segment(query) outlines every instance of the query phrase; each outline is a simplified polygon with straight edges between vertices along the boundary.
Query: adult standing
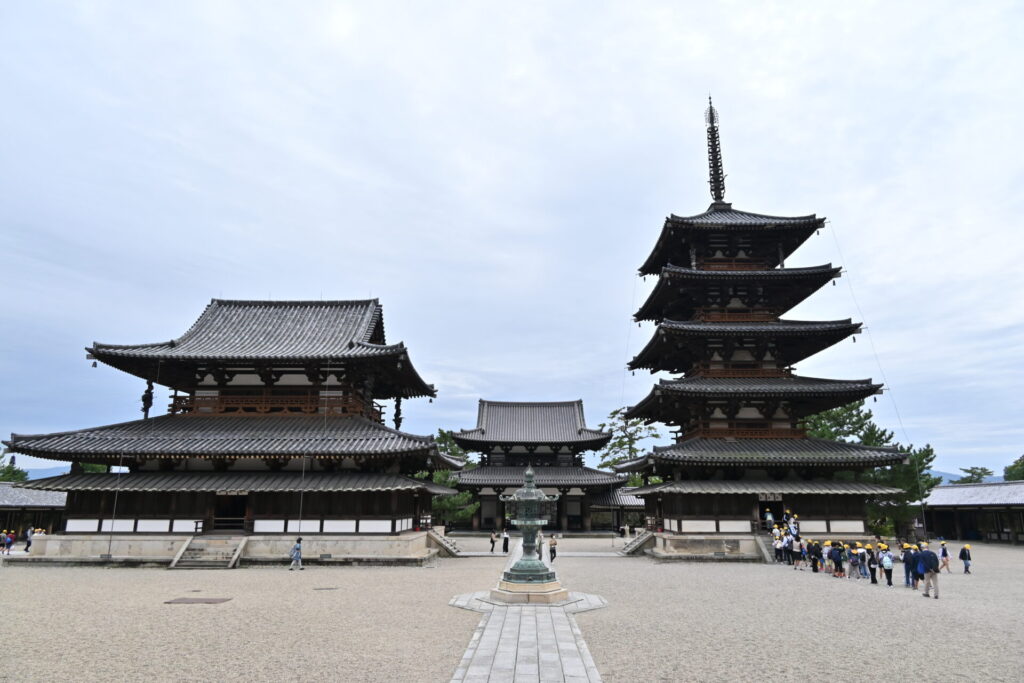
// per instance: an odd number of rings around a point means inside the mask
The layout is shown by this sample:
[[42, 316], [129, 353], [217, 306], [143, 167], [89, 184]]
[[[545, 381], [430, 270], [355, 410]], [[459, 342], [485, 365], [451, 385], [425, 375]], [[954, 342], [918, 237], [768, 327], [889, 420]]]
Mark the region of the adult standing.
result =
[[291, 563], [289, 570], [293, 570], [296, 566], [301, 570], [303, 570], [302, 563], [302, 550], [301, 548], [302, 538], [298, 537], [290, 552]]
[[921, 554], [919, 545], [915, 544], [911, 548], [912, 550], [911, 563], [913, 583], [912, 584], [913, 590], [917, 590], [920, 582], [923, 578], [923, 566], [921, 562]]
[[26, 544], [25, 547], [25, 552], [29, 553], [33, 538], [34, 532], [33, 528], [28, 528], [25, 533]]
[[930, 550], [927, 543], [922, 543], [920, 556], [924, 577], [924, 589], [922, 596], [926, 598], [930, 597], [931, 589], [934, 588], [934, 599], [939, 599], [939, 593], [938, 578], [940, 571], [940, 563], [937, 554]]
[[972, 563], [971, 550], [971, 545], [966, 543], [959, 553], [959, 559], [963, 562], [964, 568], [964, 574], [971, 574], [970, 568]]
[[550, 562], [552, 563], [555, 561], [557, 553], [557, 546], [558, 544], [557, 537], [553, 534], [549, 543]]
[[490, 552], [493, 553], [497, 539], [497, 533], [493, 529], [490, 533]]
[[502, 532], [502, 552], [506, 555], [509, 551], [509, 533], [506, 527]]

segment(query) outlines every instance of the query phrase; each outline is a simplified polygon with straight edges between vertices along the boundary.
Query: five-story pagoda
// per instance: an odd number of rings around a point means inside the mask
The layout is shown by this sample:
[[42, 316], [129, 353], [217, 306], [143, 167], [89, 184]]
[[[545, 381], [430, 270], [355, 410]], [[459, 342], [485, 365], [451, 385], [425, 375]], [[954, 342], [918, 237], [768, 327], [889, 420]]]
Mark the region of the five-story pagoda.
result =
[[[630, 417], [676, 426], [676, 442], [616, 468], [663, 480], [633, 492], [644, 499], [649, 526], [672, 533], [674, 546], [687, 553], [687, 548], [720, 549], [717, 543], [686, 543], [685, 534], [750, 535], [767, 508], [779, 519], [787, 508], [800, 515], [804, 534], [865, 533], [865, 499], [893, 491], [835, 475], [901, 462], [902, 456], [890, 451], [809, 438], [800, 425], [807, 416], [879, 393], [882, 386], [869, 380], [836, 380], [798, 376], [794, 364], [860, 331], [860, 324], [850, 320], [802, 321], [780, 317], [841, 273], [832, 264], [788, 269], [784, 261], [825, 222], [817, 216], [781, 217], [738, 211], [725, 201], [717, 112], [709, 103], [706, 116], [711, 192], [714, 201], [706, 212], [691, 217], [668, 216], [655, 248], [640, 269], [640, 275], [658, 275], [658, 282], [634, 319], [658, 323], [654, 336], [628, 367], [672, 374], [627, 412]], [[751, 552], [732, 542], [726, 549], [733, 552]]]
[[[62, 433], [35, 435], [14, 434], [5, 443], [13, 451], [38, 457], [72, 462], [72, 474], [26, 483], [31, 488], [68, 491], [65, 533], [159, 534], [229, 532], [252, 534], [399, 534], [416, 529], [431, 509], [431, 495], [455, 492], [411, 475], [438, 467], [458, 469], [463, 464], [440, 455], [431, 437], [401, 433], [401, 400], [436, 394], [415, 371], [404, 344], [386, 344], [382, 308], [377, 300], [337, 301], [242, 301], [214, 299], [186, 334], [170, 341], [137, 345], [94, 344], [87, 350], [94, 359], [147, 381], [140, 420]], [[174, 390], [168, 413], [150, 418], [154, 384]], [[394, 430], [385, 425], [379, 400], [394, 399]], [[113, 473], [83, 472], [83, 463], [121, 467]]]

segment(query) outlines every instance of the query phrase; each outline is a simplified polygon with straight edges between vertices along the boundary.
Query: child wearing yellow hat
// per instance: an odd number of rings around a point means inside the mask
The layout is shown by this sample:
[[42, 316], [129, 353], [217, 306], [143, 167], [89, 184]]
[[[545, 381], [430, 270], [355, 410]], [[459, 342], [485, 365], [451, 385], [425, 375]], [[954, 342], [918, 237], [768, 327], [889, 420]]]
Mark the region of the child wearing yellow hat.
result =
[[950, 565], [951, 557], [946, 541], [942, 540], [939, 554], [940, 564], [939, 573], [944, 567], [947, 571], [947, 573], [951, 573]]
[[972, 563], [971, 548], [971, 544], [965, 544], [959, 554], [959, 559], [964, 563], [964, 574], [971, 574], [970, 568]]

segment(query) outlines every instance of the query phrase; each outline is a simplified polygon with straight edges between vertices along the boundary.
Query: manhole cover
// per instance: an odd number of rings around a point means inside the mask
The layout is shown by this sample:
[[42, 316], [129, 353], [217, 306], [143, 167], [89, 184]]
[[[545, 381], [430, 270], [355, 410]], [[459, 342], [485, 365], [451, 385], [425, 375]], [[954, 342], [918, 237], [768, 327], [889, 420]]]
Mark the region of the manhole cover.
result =
[[187, 597], [183, 598], [179, 598], [167, 601], [163, 604], [217, 604], [229, 601], [232, 598], [192, 598]]
[[192, 590], [188, 591], [194, 593], [202, 592], [200, 589], [194, 589]]
[[338, 590], [338, 588], [336, 587], [318, 587], [313, 589], [313, 590], [320, 591], [327, 591]]

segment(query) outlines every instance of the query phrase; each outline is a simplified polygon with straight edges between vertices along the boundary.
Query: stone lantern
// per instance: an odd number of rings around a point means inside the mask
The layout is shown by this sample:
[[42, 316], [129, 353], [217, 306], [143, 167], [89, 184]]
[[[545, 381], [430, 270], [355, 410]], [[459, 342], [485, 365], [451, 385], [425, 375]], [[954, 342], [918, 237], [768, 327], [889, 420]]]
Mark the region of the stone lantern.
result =
[[548, 522], [547, 517], [559, 495], [547, 495], [535, 485], [533, 467], [528, 467], [524, 474], [525, 485], [513, 494], [501, 497], [514, 525], [522, 531], [523, 541], [523, 553], [521, 558], [505, 571], [497, 587], [491, 591], [492, 598], [506, 602], [527, 602], [550, 603], [568, 599], [568, 593], [557, 580], [556, 573], [543, 563], [537, 548], [537, 536], [539, 529]]

